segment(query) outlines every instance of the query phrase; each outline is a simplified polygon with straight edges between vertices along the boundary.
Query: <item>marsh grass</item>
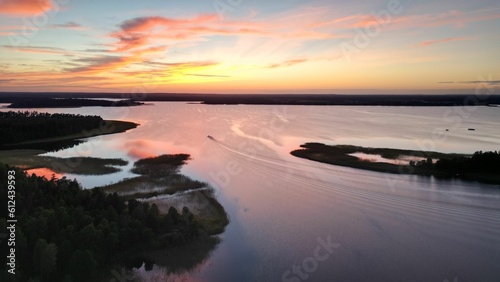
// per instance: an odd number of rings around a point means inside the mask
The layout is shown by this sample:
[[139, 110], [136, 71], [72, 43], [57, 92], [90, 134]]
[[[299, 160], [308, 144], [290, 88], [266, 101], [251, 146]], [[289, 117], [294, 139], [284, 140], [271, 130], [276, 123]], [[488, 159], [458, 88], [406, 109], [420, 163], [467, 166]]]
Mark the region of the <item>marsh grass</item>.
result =
[[111, 159], [87, 157], [80, 157], [62, 158], [39, 155], [47, 152], [42, 150], [25, 150], [6, 150], [0, 151], [0, 162], [15, 166], [20, 167], [26, 170], [38, 168], [47, 168], [52, 170], [57, 173], [65, 174], [66, 173], [80, 175], [102, 175], [114, 173], [120, 171], [120, 166], [125, 166], [128, 162], [122, 159]]
[[194, 180], [186, 176], [179, 173], [180, 167], [185, 164], [190, 159], [190, 155], [186, 154], [174, 154], [172, 155], [162, 155], [155, 157], [145, 158], [135, 162], [131, 172], [139, 174], [139, 176], [123, 180], [117, 183], [112, 184], [99, 188], [108, 193], [116, 193], [128, 200], [135, 199], [155, 203], [159, 208], [161, 212], [166, 213], [170, 206], [177, 206], [178, 209], [182, 206], [188, 206], [196, 214], [196, 219], [206, 234], [213, 235], [222, 233], [229, 222], [227, 214], [222, 206], [215, 198], [213, 194], [213, 190], [207, 183]]

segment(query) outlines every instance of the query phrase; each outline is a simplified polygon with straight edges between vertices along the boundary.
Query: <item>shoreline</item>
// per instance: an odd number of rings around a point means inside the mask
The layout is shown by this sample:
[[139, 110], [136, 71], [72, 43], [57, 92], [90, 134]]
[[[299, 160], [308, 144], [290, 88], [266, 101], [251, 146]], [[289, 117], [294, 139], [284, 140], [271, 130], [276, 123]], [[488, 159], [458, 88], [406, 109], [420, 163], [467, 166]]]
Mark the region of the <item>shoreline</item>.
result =
[[[148, 96], [141, 99], [141, 102], [166, 101], [173, 102], [197, 102], [205, 104], [220, 105], [235, 105], [239, 104], [250, 105], [313, 105], [336, 106], [420, 106], [424, 107], [429, 106], [483, 106], [496, 105], [500, 104], [500, 95], [491, 95], [486, 99], [479, 99], [473, 93], [467, 94], [374, 94], [367, 95], [363, 94], [259, 94], [212, 94], [190, 93], [149, 93]], [[42, 95], [47, 98], [94, 98], [125, 99], [133, 97], [117, 93], [93, 93], [77, 92], [69, 93], [47, 92], [0, 92], [0, 103], [9, 103], [30, 98], [38, 98]], [[476, 97], [475, 103], [470, 105], [470, 97]]]
[[[89, 131], [84, 130], [79, 133], [70, 135], [26, 141], [14, 144], [8, 144], [3, 146], [0, 151], [0, 162], [19, 167], [25, 170], [45, 168], [49, 169], [57, 173], [67, 173], [85, 175], [101, 175], [115, 172], [119, 170], [117, 167], [125, 165], [121, 159], [108, 159], [83, 157], [61, 158], [46, 156], [40, 156], [50, 151], [64, 149], [82, 143], [82, 139], [99, 136], [125, 132], [140, 125], [132, 122], [109, 120], [105, 120], [100, 127]], [[75, 163], [79, 165], [70, 165]]]

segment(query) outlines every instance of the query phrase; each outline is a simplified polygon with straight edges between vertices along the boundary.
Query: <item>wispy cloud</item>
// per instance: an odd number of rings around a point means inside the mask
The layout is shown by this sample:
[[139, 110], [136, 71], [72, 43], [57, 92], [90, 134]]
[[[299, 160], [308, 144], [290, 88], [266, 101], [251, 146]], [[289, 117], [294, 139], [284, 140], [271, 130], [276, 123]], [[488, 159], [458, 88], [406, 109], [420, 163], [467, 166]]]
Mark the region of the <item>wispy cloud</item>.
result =
[[182, 18], [176, 19], [156, 16], [154, 17], [140, 17], [125, 21], [120, 26], [120, 30], [110, 35], [119, 40], [115, 51], [122, 52], [132, 50], [149, 44], [155, 39], [160, 39], [164, 41], [176, 41], [193, 40], [214, 35], [230, 35], [253, 34], [266, 34], [266, 31], [253, 27], [248, 24], [236, 23], [228, 23], [222, 24], [218, 16], [214, 14], [205, 14], [190, 18]]
[[500, 80], [477, 80], [473, 81], [462, 81], [458, 83], [469, 84], [481, 84], [496, 85], [500, 85]]
[[77, 23], [70, 21], [72, 22], [68, 22], [61, 24], [54, 24], [50, 26], [50, 27], [58, 29], [68, 29], [77, 30], [81, 30], [85, 29], [83, 26]]
[[46, 54], [68, 54], [71, 52], [62, 48], [48, 47], [35, 46], [15, 47], [6, 45], [0, 47], [4, 48], [9, 49], [19, 52], [33, 53]]
[[54, 6], [50, 0], [0, 0], [0, 14], [4, 14], [16, 16], [20, 16], [33, 15], [40, 14], [52, 8]]
[[437, 83], [444, 84], [477, 84], [496, 85], [500, 85], [500, 80], [474, 80], [470, 81], [442, 81]]
[[452, 42], [452, 41], [456, 41], [473, 40], [477, 38], [467, 37], [451, 37], [449, 38], [440, 39], [436, 40], [432, 40], [424, 41], [419, 44], [420, 46], [424, 47], [441, 43]]
[[102, 56], [98, 57], [88, 58], [83, 58], [74, 60], [74, 62], [82, 63], [84, 66], [71, 68], [66, 69], [66, 71], [71, 73], [90, 74], [94, 74], [118, 69], [140, 61], [137, 57], [119, 56]]
[[[458, 28], [462, 28], [470, 23], [500, 19], [500, 14], [496, 9], [489, 10], [471, 11], [467, 12], [456, 10], [451, 10], [440, 13], [431, 13], [408, 15], [396, 17], [392, 17], [390, 24], [386, 29], [399, 30], [403, 30], [415, 28], [433, 28], [433, 27], [449, 25]], [[372, 25], [377, 23], [377, 19], [371, 15], [365, 15], [361, 16], [357, 16], [358, 20], [351, 25], [351, 28], [361, 28]]]
[[232, 76], [224, 75], [220, 75], [204, 74], [184, 74], [189, 76], [206, 77], [210, 77], [227, 78]]
[[301, 59], [297, 59], [285, 60], [285, 61], [269, 65], [265, 68], [272, 68], [289, 67], [298, 64], [300, 64], [308, 61], [307, 59], [303, 58]]

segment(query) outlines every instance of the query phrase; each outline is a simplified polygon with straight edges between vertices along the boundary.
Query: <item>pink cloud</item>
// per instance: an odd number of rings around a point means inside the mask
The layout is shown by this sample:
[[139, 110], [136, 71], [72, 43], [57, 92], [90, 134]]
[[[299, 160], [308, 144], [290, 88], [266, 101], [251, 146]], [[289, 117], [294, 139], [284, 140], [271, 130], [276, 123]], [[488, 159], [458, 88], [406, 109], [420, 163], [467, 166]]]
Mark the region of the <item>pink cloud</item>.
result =
[[52, 8], [52, 2], [49, 0], [0, 0], [0, 14], [7, 14], [16, 16], [29, 15], [39, 14], [43, 12]]
[[110, 36], [119, 40], [116, 46], [115, 52], [123, 52], [133, 50], [144, 46], [148, 44], [153, 40], [193, 40], [208, 36], [215, 35], [267, 34], [268, 32], [260, 28], [262, 26], [256, 23], [228, 22], [222, 24], [218, 16], [214, 14], [205, 14], [191, 18], [177, 19], [161, 17], [141, 17], [125, 21], [120, 26], [120, 30], [111, 34]]
[[[330, 32], [315, 30], [315, 29], [331, 23], [319, 21], [313, 14], [307, 17], [298, 12], [274, 18], [270, 21], [264, 19], [247, 21], [243, 20], [235, 21], [227, 20], [223, 21], [215, 14], [204, 14], [189, 18], [168, 18], [159, 16], [134, 18], [123, 22], [120, 26], [119, 30], [110, 34], [109, 36], [118, 40], [118, 42], [112, 45], [115, 52], [128, 52], [159, 41], [172, 43], [172, 41], [188, 41], [195, 42], [203, 40], [207, 37], [216, 35], [233, 36], [251, 35], [258, 36], [291, 39], [307, 40], [336, 38], [341, 37]], [[337, 21], [344, 21], [341, 18]]]
[[432, 40], [424, 41], [419, 44], [420, 46], [424, 47], [436, 44], [442, 43], [456, 41], [471, 40], [474, 38], [466, 37], [449, 37], [451, 38], [447, 38], [436, 40]]

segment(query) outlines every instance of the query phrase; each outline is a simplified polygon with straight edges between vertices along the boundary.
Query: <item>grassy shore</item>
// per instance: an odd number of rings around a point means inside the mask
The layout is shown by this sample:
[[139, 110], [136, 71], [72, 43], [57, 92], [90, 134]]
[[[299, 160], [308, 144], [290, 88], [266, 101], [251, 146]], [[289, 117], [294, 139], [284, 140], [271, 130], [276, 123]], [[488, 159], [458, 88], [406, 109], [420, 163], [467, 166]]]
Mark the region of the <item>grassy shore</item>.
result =
[[119, 167], [127, 165], [127, 161], [120, 159], [111, 159], [87, 157], [80, 157], [62, 158], [39, 155], [47, 152], [42, 150], [5, 150], [0, 152], [0, 163], [4, 163], [22, 168], [26, 170], [41, 168], [46, 168], [61, 174], [94, 175], [102, 175], [114, 173], [121, 170]]
[[179, 210], [186, 206], [193, 212], [200, 226], [208, 236], [222, 233], [229, 222], [227, 215], [224, 209], [217, 200], [213, 197], [213, 189], [206, 183], [194, 180], [186, 176], [179, 173], [180, 167], [186, 163], [191, 157], [187, 154], [177, 154], [175, 155], [162, 155], [155, 157], [142, 159], [135, 162], [134, 166], [131, 171], [140, 175], [136, 177], [123, 180], [117, 183], [112, 184], [99, 188], [108, 193], [116, 193], [128, 200], [134, 199], [153, 203], [157, 205], [161, 213], [167, 213], [169, 207], [174, 206]]
[[475, 172], [465, 173], [458, 175], [450, 175], [448, 172], [439, 170], [431, 166], [419, 165], [419, 166], [407, 164], [396, 164], [385, 162], [378, 162], [368, 161], [349, 155], [355, 153], [361, 153], [373, 155], [379, 155], [383, 158], [392, 160], [396, 160], [406, 157], [417, 157], [423, 160], [430, 159], [448, 159], [468, 157], [468, 155], [460, 154], [449, 154], [437, 152], [393, 149], [387, 148], [372, 148], [347, 145], [336, 145], [332, 146], [319, 143], [307, 143], [300, 146], [302, 148], [291, 152], [292, 155], [302, 158], [329, 164], [380, 172], [398, 174], [409, 174], [427, 176], [434, 176], [440, 178], [457, 178], [493, 184], [500, 184], [500, 175], [492, 173], [479, 173]]

